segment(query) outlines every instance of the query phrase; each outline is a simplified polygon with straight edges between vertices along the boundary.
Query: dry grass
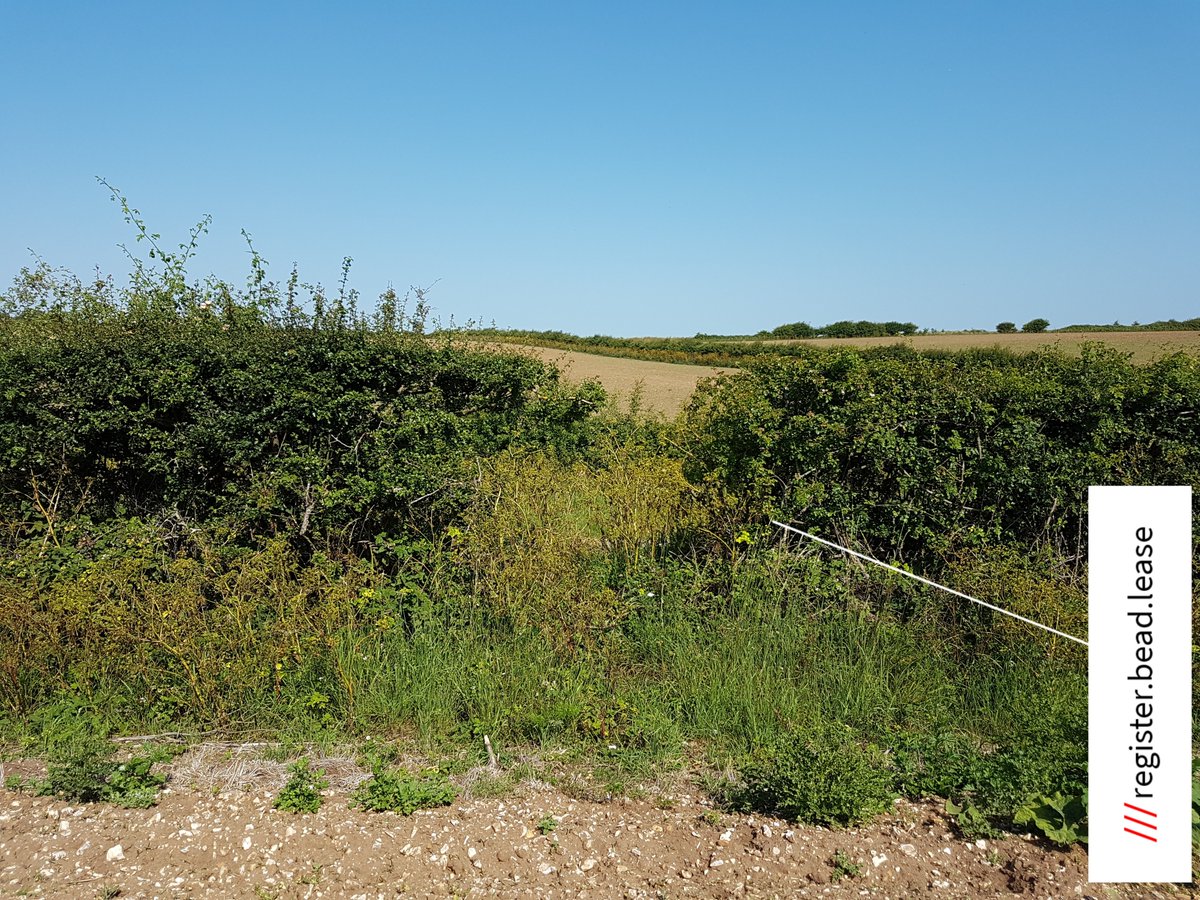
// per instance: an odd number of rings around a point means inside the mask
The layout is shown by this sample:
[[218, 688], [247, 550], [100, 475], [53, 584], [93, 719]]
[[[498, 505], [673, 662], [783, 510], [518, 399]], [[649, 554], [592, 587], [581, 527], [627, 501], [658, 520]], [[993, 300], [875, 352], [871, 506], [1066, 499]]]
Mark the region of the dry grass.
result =
[[906, 343], [919, 350], [957, 350], [975, 348], [1001, 347], [1018, 352], [1056, 346], [1066, 352], [1077, 352], [1085, 342], [1102, 342], [1132, 355], [1133, 362], [1149, 362], [1178, 351], [1200, 353], [1200, 331], [1166, 331], [1162, 332], [1093, 332], [1026, 334], [997, 334], [993, 333], [971, 334], [955, 333], [899, 337], [798, 339], [769, 341], [763, 343], [794, 344], [808, 344], [827, 347], [838, 346], [872, 347]]
[[[192, 747], [175, 761], [171, 767], [173, 781], [195, 788], [221, 792], [266, 788], [275, 791], [281, 789], [289, 779], [288, 763], [269, 759], [263, 755], [264, 745], [259, 743], [235, 745], [224, 742], [207, 742]], [[319, 753], [308, 756], [311, 768], [324, 770], [333, 789], [343, 792], [350, 792], [369, 776], [355, 761], [352, 755], [328, 756]]]

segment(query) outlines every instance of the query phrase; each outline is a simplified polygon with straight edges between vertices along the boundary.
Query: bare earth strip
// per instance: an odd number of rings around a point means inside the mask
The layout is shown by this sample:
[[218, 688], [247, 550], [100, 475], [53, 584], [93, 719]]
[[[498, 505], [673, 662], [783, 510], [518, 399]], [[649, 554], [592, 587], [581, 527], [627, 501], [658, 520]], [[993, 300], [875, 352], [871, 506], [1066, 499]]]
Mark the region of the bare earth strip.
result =
[[626, 404], [635, 391], [640, 391], [640, 403], [643, 410], [674, 416], [686, 403], [700, 380], [735, 369], [698, 366], [610, 357], [557, 349], [508, 344], [491, 344], [487, 348], [503, 352], [518, 352], [530, 354], [553, 364], [563, 371], [566, 380], [577, 383], [588, 380], [598, 380], [610, 395]]
[[807, 344], [824, 347], [848, 346], [873, 347], [906, 343], [918, 350], [954, 350], [999, 347], [1017, 352], [1055, 346], [1066, 352], [1077, 353], [1085, 342], [1099, 342], [1107, 344], [1122, 352], [1130, 353], [1135, 362], [1149, 362], [1178, 351], [1200, 354], [1200, 331], [1166, 331], [1162, 332], [1087, 332], [1028, 334], [937, 334], [906, 337], [836, 338], [782, 340], [764, 341], [764, 344]]
[[1180, 896], [1174, 892], [1086, 884], [1086, 851], [1059, 849], [1024, 836], [970, 841], [957, 834], [936, 803], [897, 801], [891, 813], [848, 831], [795, 825], [774, 818], [718, 813], [694, 795], [677, 795], [668, 802], [621, 798], [600, 802], [570, 797], [541, 782], [527, 782], [505, 799], [461, 799], [451, 807], [420, 811], [408, 817], [349, 809], [345, 789], [328, 791], [319, 813], [298, 815], [274, 810], [272, 800], [284, 777], [262, 774], [242, 785], [205, 787], [175, 780], [152, 809], [132, 810], [105, 805], [71, 803], [0, 789], [0, 897], [91, 898], [352, 898], [364, 900], [440, 896], [636, 898], [691, 897], [820, 898], [990, 898], [1017, 895], [1033, 898]]

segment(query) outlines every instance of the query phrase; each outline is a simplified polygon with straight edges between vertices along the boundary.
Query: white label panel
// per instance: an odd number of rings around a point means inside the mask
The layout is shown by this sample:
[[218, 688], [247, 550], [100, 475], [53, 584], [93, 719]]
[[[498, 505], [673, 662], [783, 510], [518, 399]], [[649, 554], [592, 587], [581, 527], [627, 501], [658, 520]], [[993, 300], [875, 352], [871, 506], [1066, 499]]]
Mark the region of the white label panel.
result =
[[1089, 488], [1089, 560], [1089, 880], [1095, 882], [1191, 882], [1191, 487], [1113, 486]]

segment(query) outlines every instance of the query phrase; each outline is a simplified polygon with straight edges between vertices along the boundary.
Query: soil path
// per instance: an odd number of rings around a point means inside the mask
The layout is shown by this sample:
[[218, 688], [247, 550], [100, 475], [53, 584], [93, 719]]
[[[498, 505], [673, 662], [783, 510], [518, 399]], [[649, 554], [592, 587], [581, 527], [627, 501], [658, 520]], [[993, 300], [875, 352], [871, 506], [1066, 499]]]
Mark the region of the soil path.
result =
[[139, 810], [76, 804], [0, 789], [0, 897], [104, 898], [380, 898], [446, 896], [641, 898], [692, 897], [833, 898], [934, 896], [939, 898], [1181, 896], [1141, 888], [1132, 893], [1086, 883], [1086, 854], [1078, 849], [1063, 851], [1022, 836], [970, 842], [957, 835], [934, 804], [897, 801], [893, 812], [862, 828], [842, 830], [793, 825], [777, 819], [716, 813], [698, 796], [675, 796], [670, 804], [626, 799], [597, 802], [572, 798], [547, 785], [532, 781], [504, 799], [461, 799], [451, 807], [420, 811], [409, 817], [350, 810], [345, 789], [328, 791], [320, 813], [303, 815], [280, 812], [272, 807], [280, 771], [232, 786], [205, 786], [177, 773], [154, 808]]

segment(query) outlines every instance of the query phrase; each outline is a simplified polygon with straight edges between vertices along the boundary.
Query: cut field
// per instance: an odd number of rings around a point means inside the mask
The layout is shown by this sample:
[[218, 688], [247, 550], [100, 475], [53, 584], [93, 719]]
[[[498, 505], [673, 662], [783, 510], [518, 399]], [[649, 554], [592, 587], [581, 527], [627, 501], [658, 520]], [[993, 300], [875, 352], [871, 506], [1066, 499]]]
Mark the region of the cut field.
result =
[[[624, 407], [637, 391], [641, 410], [673, 416], [683, 408], [700, 380], [717, 374], [738, 371], [732, 367], [716, 367], [649, 360], [555, 348], [496, 342], [483, 344], [489, 350], [526, 353], [556, 365], [570, 383], [596, 379]], [[772, 345], [805, 344], [820, 347], [877, 347], [905, 343], [917, 350], [957, 350], [998, 347], [1019, 353], [1054, 346], [1068, 353], [1077, 353], [1086, 342], [1102, 342], [1132, 356], [1134, 362], [1147, 363], [1179, 351], [1200, 355], [1200, 331], [1166, 331], [1162, 332], [1084, 332], [1035, 334], [955, 333], [894, 337], [767, 340], [760, 343], [767, 352]]]
[[1077, 353], [1085, 342], [1102, 342], [1131, 355], [1134, 362], [1149, 362], [1178, 351], [1200, 354], [1200, 331], [1157, 331], [1153, 332], [1080, 332], [1032, 334], [958, 333], [919, 335], [907, 337], [830, 338], [778, 340], [763, 341], [764, 344], [806, 344], [821, 347], [851, 346], [874, 347], [906, 343], [918, 350], [956, 350], [997, 347], [1019, 352], [1048, 347], [1057, 347], [1065, 352]]
[[641, 410], [673, 416], [680, 411], [701, 379], [736, 370], [728, 367], [719, 368], [613, 357], [558, 349], [510, 344], [488, 344], [489, 348], [507, 352], [527, 353], [557, 366], [568, 381], [576, 383], [596, 379], [624, 408], [637, 391]]

